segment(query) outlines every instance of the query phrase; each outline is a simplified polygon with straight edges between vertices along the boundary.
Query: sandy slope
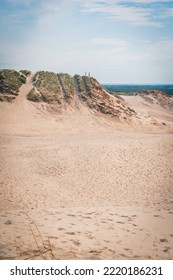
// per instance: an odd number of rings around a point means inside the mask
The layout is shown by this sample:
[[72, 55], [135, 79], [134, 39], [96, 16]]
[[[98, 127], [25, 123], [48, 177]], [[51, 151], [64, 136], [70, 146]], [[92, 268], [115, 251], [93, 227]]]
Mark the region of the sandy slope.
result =
[[123, 97], [129, 105], [131, 107], [137, 112], [140, 114], [142, 114], [144, 118], [148, 117], [149, 116], [155, 119], [159, 122], [165, 122], [168, 127], [172, 128], [173, 118], [173, 111], [171, 110], [166, 109], [162, 107], [157, 104], [155, 99], [151, 97], [149, 98], [151, 99], [153, 103], [147, 102], [147, 100], [146, 100], [140, 96], [123, 96]]
[[[52, 258], [61, 259], [149, 259], [173, 259], [173, 177], [173, 146], [171, 129], [172, 121], [170, 113], [168, 128], [142, 127], [140, 132], [95, 116], [84, 107], [78, 104], [79, 110], [70, 109], [62, 115], [50, 110], [45, 104], [34, 104], [26, 100], [26, 95], [32, 87], [32, 77], [30, 77], [26, 85], [22, 86], [19, 95], [12, 104], [0, 103], [0, 141], [1, 155], [0, 166], [1, 170], [0, 189], [0, 259]], [[131, 106], [137, 107], [140, 112], [146, 107], [141, 103], [136, 106], [135, 99], [130, 101]], [[161, 120], [154, 109], [154, 116]], [[159, 109], [163, 116], [165, 111]]]

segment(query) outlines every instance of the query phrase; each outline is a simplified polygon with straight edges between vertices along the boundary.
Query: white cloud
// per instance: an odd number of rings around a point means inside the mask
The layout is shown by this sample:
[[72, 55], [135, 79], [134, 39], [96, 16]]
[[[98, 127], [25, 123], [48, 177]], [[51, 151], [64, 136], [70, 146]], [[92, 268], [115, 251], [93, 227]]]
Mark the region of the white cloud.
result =
[[92, 39], [91, 38], [90, 42], [96, 45], [110, 46], [121, 47], [126, 47], [130, 44], [129, 43], [125, 41], [112, 38], [105, 38], [101, 37], [97, 37]]
[[147, 46], [147, 48], [146, 48], [150, 56], [150, 59], [154, 60], [158, 60], [171, 61], [173, 60], [173, 40], [161, 40], [152, 43]]
[[173, 8], [168, 8], [170, 9], [165, 9], [161, 15], [158, 17], [165, 19], [163, 18], [168, 18], [173, 17]]
[[[113, 19], [119, 21], [123, 21], [136, 25], [152, 26], [157, 27], [161, 27], [162, 23], [157, 20], [154, 20], [152, 13], [154, 12], [155, 14], [155, 19], [159, 19], [158, 15], [157, 14], [156, 7], [152, 8], [149, 4], [158, 3], [158, 2], [151, 0], [141, 0], [143, 1], [135, 0], [112, 0], [108, 1], [102, 0], [104, 1], [81, 1], [82, 5], [82, 10], [83, 12], [92, 13], [102, 13], [103, 15], [108, 16]], [[139, 4], [148, 4], [144, 6]], [[163, 2], [163, 3], [166, 1], [160, 1], [160, 3]], [[138, 4], [140, 5], [135, 5]]]
[[[34, 71], [39, 70], [48, 70], [56, 72], [68, 72], [73, 75], [76, 73], [82, 74], [86, 71], [91, 71], [93, 75], [101, 81], [108, 82], [143, 82], [171, 82], [171, 77], [172, 73], [170, 71], [173, 60], [173, 40], [162, 40], [155, 42], [141, 42], [128, 45], [127, 41], [123, 41], [112, 38], [106, 39], [100, 37], [90, 40], [89, 44], [96, 44], [97, 48], [85, 48], [85, 56], [82, 48], [70, 48], [59, 51], [55, 48], [51, 49], [44, 45], [38, 43], [38, 45], [27, 44], [20, 45], [9, 42], [4, 43], [0, 51], [1, 63], [5, 65], [5, 68], [27, 68]], [[107, 39], [110, 44], [108, 48], [105, 44]], [[123, 51], [123, 44], [125, 47], [127, 43], [127, 47], [126, 51]], [[99, 48], [98, 44], [103, 44], [104, 48]]]
[[70, 1], [68, 0], [51, 0], [47, 1], [41, 1], [40, 4], [40, 11], [41, 15], [43, 13], [49, 14], [53, 16], [56, 14], [59, 16], [60, 16], [60, 13], [66, 13], [66, 14], [71, 12], [72, 11], [74, 6], [75, 0]]
[[164, 6], [165, 3], [170, 4], [173, 2], [170, 0], [162, 0], [158, 1], [154, 0], [111, 0], [107, 1], [103, 0], [102, 1], [94, 0], [73, 0], [81, 4], [82, 7], [81, 10], [86, 13], [99, 13], [105, 16], [107, 16], [114, 20], [127, 22], [136, 25], [140, 25], [158, 27], [163, 27], [163, 22], [159, 20], [162, 18], [171, 17], [173, 14], [173, 8]]
[[[11, 8], [7, 14], [7, 17], [1, 18], [5, 27], [10, 25], [8, 36], [3, 35], [0, 51], [1, 60], [3, 67], [12, 68], [27, 68], [33, 70], [46, 69], [48, 70], [82, 74], [86, 71], [90, 71], [101, 80], [109, 81], [111, 76], [112, 81], [123, 82], [154, 82], [162, 79], [166, 82], [171, 80], [173, 57], [173, 42], [166, 28], [158, 30], [153, 37], [153, 28], [144, 28], [140, 30], [145, 34], [139, 33], [139, 29], [133, 28], [128, 29], [130, 25], [156, 26], [160, 26], [159, 20], [164, 23], [164, 19], [158, 19], [162, 14], [165, 18], [173, 16], [173, 8], [168, 9], [167, 5], [163, 6], [163, 11], [159, 6], [159, 12], [154, 10], [155, 5], [149, 5], [157, 2], [150, 0], [96, 0], [51, 0], [47, 1], [43, 0], [33, 1], [36, 5], [32, 5], [31, 0], [26, 1], [18, 0], [8, 0], [14, 4], [26, 2], [28, 6], [24, 6], [19, 10]], [[121, 22], [126, 22], [126, 30], [121, 33]], [[117, 24], [109, 21], [104, 25], [107, 18], [120, 22]], [[84, 12], [88, 16], [82, 17]], [[87, 22], [88, 18], [91, 18], [91, 22]], [[4, 39], [9, 42], [3, 44]], [[101, 16], [95, 17], [95, 13]], [[160, 74], [156, 73], [159, 68]], [[157, 1], [163, 3], [167, 1]], [[119, 29], [117, 33], [117, 25]]]
[[138, 25], [158, 27], [162, 27], [162, 22], [159, 22], [160, 18], [169, 17], [173, 15], [172, 8], [169, 9], [162, 7], [162, 12], [157, 10], [157, 6], [154, 7], [150, 4], [160, 4], [168, 2], [173, 2], [169, 0], [163, 0], [159, 1], [153, 0], [102, 0], [64, 0], [38, 0], [34, 7], [34, 0], [7, 0], [11, 3], [16, 4], [20, 3], [28, 6], [33, 2], [30, 8], [32, 9], [33, 14], [37, 15], [40, 20], [41, 21], [46, 24], [50, 22], [55, 22], [56, 18], [64, 15], [71, 14], [76, 8], [79, 12], [88, 13], [99, 13], [112, 19], [118, 21], [123, 21], [131, 24]]

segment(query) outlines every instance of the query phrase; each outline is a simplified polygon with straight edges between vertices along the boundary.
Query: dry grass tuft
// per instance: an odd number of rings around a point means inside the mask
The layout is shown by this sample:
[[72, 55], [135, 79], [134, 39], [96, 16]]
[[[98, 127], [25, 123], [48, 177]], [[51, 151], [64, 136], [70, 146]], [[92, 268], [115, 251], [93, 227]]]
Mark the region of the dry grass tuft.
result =
[[[34, 241], [34, 245], [35, 249], [33, 249], [31, 253], [23, 251], [20, 245], [17, 243], [16, 236], [14, 236], [14, 240], [16, 251], [16, 253], [17, 259], [32, 260], [37, 259], [50, 260], [55, 260], [57, 259], [54, 254], [51, 242], [51, 238], [48, 236], [46, 240], [44, 240], [38, 226], [34, 220], [26, 213], [24, 213], [27, 217], [29, 221], [29, 228]], [[28, 254], [28, 256], [23, 257], [23, 255], [25, 255]]]

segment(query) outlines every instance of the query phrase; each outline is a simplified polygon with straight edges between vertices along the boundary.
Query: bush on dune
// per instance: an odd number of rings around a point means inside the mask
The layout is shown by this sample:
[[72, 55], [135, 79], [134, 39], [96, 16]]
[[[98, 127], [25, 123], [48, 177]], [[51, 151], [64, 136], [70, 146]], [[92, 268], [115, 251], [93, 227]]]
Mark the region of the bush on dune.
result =
[[22, 84], [24, 84], [26, 82], [26, 78], [18, 72], [14, 70], [10, 70], [6, 69], [4, 70], [0, 70], [0, 91], [3, 95], [3, 93], [7, 94], [18, 95], [19, 90]]

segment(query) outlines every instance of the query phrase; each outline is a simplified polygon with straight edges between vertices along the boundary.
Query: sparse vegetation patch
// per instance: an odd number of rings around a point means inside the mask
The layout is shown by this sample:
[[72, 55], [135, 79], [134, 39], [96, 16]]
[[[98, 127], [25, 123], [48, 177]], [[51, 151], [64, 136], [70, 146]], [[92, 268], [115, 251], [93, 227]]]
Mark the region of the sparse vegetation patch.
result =
[[63, 87], [64, 93], [65, 91], [65, 96], [67, 99], [72, 98], [73, 98], [74, 94], [74, 81], [73, 76], [72, 78], [69, 74], [65, 73], [58, 73], [57, 75], [62, 87]]
[[26, 77], [28, 77], [31, 73], [31, 71], [27, 70], [20, 70], [20, 74], [21, 73]]
[[5, 70], [0, 70], [0, 94], [1, 96], [0, 101], [10, 101], [15, 98], [13, 97], [12, 99], [11, 95], [16, 96], [17, 96], [20, 88], [22, 84], [23, 84], [26, 82], [26, 78], [18, 72], [14, 70], [3, 69]]
[[79, 91], [81, 93], [85, 91], [85, 85], [83, 80], [81, 76], [79, 75], [75, 75], [74, 78], [76, 80]]
[[41, 94], [37, 91], [36, 90], [34, 86], [29, 93], [28, 92], [27, 98], [32, 101], [37, 102], [41, 101]]
[[[35, 101], [37, 101], [41, 100], [45, 102], [50, 103], [56, 102], [61, 103], [62, 95], [56, 74], [52, 72], [44, 71], [38, 71], [34, 77], [34, 85], [36, 89], [36, 92], [34, 89], [30, 94], [29, 92], [28, 98], [33, 98], [29, 100]], [[38, 94], [39, 92], [40, 96]]]

